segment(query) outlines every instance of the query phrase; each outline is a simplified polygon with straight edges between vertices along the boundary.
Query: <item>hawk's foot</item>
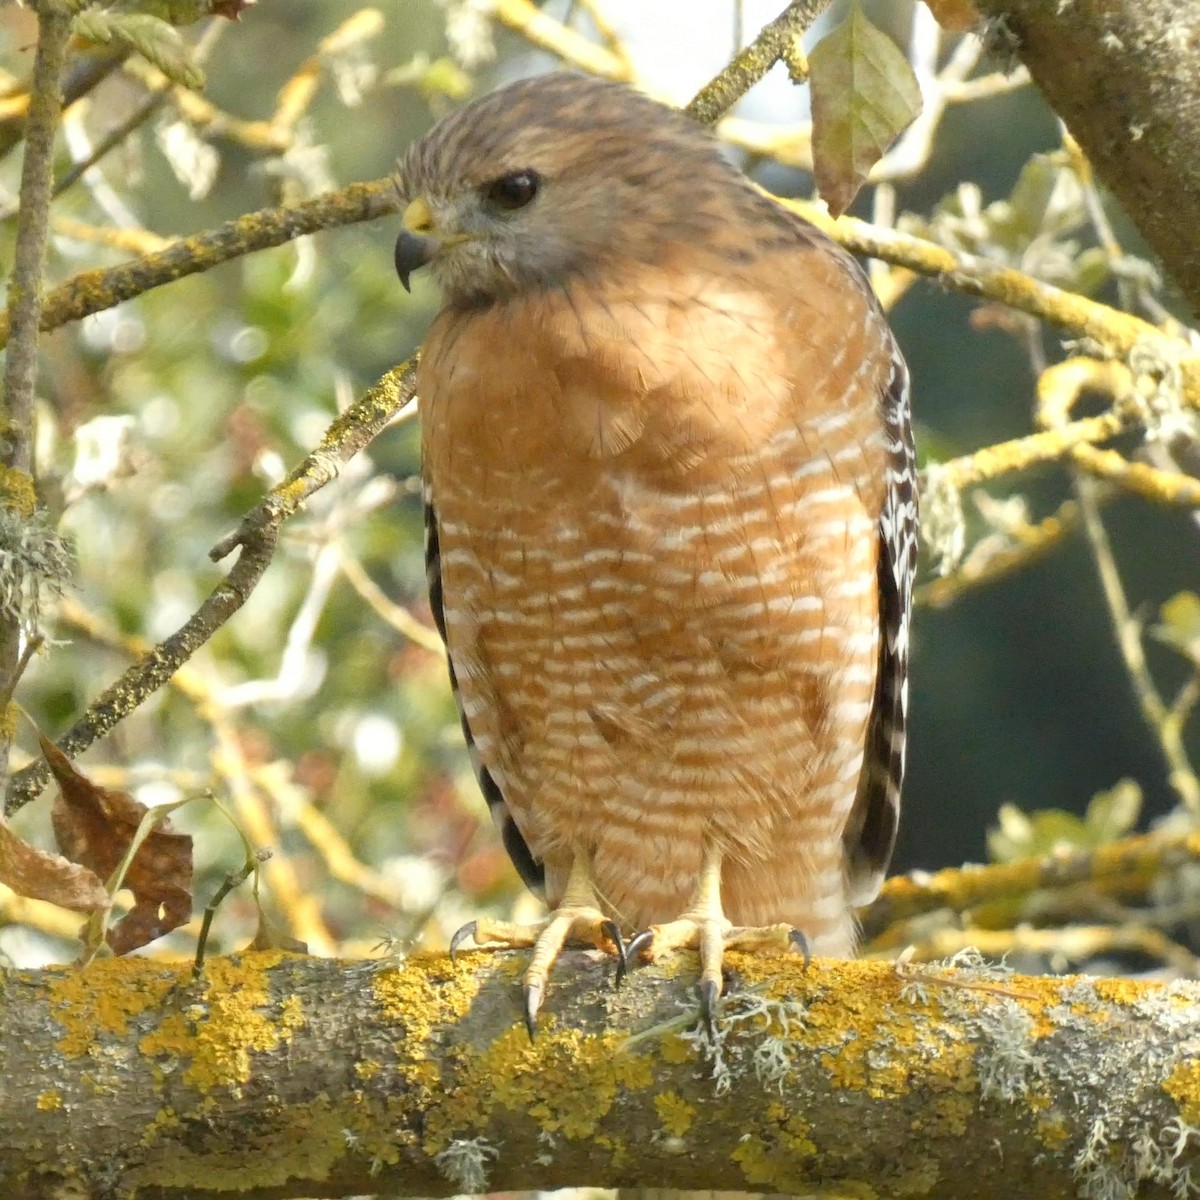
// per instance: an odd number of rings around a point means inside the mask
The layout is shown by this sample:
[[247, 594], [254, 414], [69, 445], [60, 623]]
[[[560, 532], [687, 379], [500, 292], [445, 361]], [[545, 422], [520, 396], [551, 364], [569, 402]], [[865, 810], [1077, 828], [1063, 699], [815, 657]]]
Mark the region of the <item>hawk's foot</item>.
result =
[[469, 937], [481, 947], [531, 947], [533, 951], [523, 977], [524, 1017], [531, 1040], [536, 1032], [537, 1017], [546, 989], [550, 970], [567, 942], [598, 948], [617, 957], [619, 977], [625, 973], [626, 949], [618, 927], [596, 904], [589, 885], [583, 883], [573, 889], [572, 884], [576, 882], [573, 873], [562, 903], [544, 921], [531, 924], [518, 924], [483, 918], [470, 922], [455, 933], [450, 942], [451, 959]]
[[802, 933], [785, 923], [761, 927], [736, 927], [722, 916], [708, 916], [693, 912], [667, 923], [653, 926], [635, 936], [628, 944], [627, 954], [630, 959], [651, 962], [659, 961], [682, 948], [699, 950], [700, 970], [701, 1017], [710, 1031], [715, 1029], [716, 1003], [723, 990], [722, 968], [724, 951], [729, 948], [751, 951], [800, 949], [804, 953], [806, 967], [810, 957], [807, 940]]

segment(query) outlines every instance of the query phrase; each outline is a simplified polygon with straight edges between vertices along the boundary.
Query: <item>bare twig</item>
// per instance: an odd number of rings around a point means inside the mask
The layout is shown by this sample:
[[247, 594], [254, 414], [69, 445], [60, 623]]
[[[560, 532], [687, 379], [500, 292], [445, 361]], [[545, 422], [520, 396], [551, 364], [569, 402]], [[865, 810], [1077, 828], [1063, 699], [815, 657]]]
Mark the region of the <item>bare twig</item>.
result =
[[8, 286], [10, 336], [4, 376], [5, 402], [2, 454], [5, 466], [27, 474], [32, 470], [33, 404], [37, 370], [38, 329], [42, 308], [41, 281], [47, 243], [54, 146], [61, 110], [59, 81], [70, 31], [70, 14], [46, 3], [39, 10], [39, 32], [20, 190], [20, 206], [13, 267]]
[[341, 547], [341, 570], [347, 580], [358, 594], [381, 619], [402, 635], [439, 657], [444, 657], [445, 651], [442, 641], [437, 631], [421, 623], [406, 609], [394, 603], [371, 578], [356, 557], [347, 548]]
[[1144, 719], [1154, 735], [1167, 765], [1168, 779], [1184, 807], [1195, 818], [1200, 819], [1200, 781], [1187, 755], [1180, 729], [1169, 718], [1169, 711], [1155, 683], [1145, 659], [1141, 625], [1130, 611], [1108, 537], [1099, 512], [1095, 481], [1080, 476], [1075, 483], [1085, 529], [1096, 563], [1119, 649]]
[[633, 79], [631, 64], [628, 55], [618, 53], [613, 49], [598, 44], [558, 21], [529, 0], [496, 0], [493, 12], [496, 19], [523, 36], [530, 42], [589, 74], [627, 82]]

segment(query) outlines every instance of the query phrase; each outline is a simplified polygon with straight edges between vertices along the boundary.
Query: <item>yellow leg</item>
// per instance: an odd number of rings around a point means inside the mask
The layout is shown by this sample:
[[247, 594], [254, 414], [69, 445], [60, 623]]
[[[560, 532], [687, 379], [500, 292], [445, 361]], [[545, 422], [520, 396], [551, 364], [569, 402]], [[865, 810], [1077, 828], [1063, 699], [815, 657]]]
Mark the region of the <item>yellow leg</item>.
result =
[[632, 941], [628, 949], [631, 956], [638, 950], [643, 961], [656, 961], [679, 949], [696, 949], [699, 953], [701, 971], [700, 982], [702, 1016], [710, 1027], [714, 1024], [716, 1002], [723, 990], [722, 971], [723, 954], [726, 947], [752, 950], [801, 948], [808, 960], [807, 944], [802, 934], [785, 923], [756, 928], [734, 927], [724, 914], [720, 894], [722, 851], [712, 844], [706, 847], [695, 894], [687, 911], [675, 920], [651, 927]]
[[541, 1006], [551, 968], [567, 941], [587, 944], [617, 955], [623, 965], [624, 947], [617, 925], [601, 909], [585, 865], [578, 857], [573, 863], [562, 899], [556, 909], [542, 922], [525, 925], [480, 918], [457, 931], [451, 940], [450, 951], [452, 957], [468, 936], [479, 946], [532, 947], [533, 952], [523, 977], [526, 1025], [531, 1038], [535, 1035], [537, 1014]]

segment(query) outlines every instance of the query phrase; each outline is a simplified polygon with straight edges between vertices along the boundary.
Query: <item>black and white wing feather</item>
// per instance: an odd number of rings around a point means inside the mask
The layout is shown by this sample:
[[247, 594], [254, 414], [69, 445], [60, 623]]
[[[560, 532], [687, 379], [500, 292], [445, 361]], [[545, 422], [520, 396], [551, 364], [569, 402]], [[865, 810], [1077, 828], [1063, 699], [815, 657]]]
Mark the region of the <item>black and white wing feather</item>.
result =
[[879, 892], [895, 844], [905, 763], [905, 753], [912, 585], [916, 569], [919, 514], [916, 481], [916, 463], [911, 424], [909, 374], [898, 349], [893, 344], [891, 376], [881, 401], [886, 433], [888, 460], [886, 491], [879, 527], [878, 584], [879, 595], [880, 653], [876, 685], [858, 791], [844, 835], [849, 899], [856, 907], [871, 902]]

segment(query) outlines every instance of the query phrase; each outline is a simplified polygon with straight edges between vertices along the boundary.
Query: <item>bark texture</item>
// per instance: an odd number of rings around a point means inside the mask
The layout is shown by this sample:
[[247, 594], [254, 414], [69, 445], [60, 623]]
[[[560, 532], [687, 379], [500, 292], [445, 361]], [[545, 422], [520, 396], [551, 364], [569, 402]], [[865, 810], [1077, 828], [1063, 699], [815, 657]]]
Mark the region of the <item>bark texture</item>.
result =
[[570, 952], [557, 969], [541, 1033], [531, 1046], [519, 1019], [519, 954], [470, 954], [454, 969], [444, 956], [425, 956], [391, 968], [261, 952], [212, 962], [198, 982], [187, 967], [133, 959], [0, 976], [0, 1194], [8, 1200], [69, 1196], [128, 1200], [425, 1195], [586, 1185], [742, 1189], [799, 1195], [953, 1197], [1165, 1196], [1200, 1167], [1200, 984], [1158, 986], [1111, 979], [1010, 977], [997, 984], [965, 971], [945, 973], [957, 985], [903, 980], [885, 963], [817, 961], [806, 973], [797, 961], [729, 955], [734, 975], [715, 1047], [697, 1042], [691, 955], [670, 971], [641, 969], [620, 993], [610, 989], [611, 963]]
[[1200, 131], [1200, 4], [1195, 0], [975, 0], [980, 10], [993, 20], [996, 40], [1002, 48], [1008, 38], [1049, 102], [1082, 147], [1098, 175], [1142, 233], [1195, 313], [1200, 313]]

